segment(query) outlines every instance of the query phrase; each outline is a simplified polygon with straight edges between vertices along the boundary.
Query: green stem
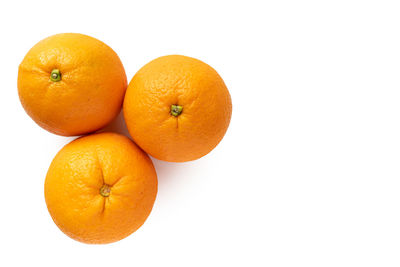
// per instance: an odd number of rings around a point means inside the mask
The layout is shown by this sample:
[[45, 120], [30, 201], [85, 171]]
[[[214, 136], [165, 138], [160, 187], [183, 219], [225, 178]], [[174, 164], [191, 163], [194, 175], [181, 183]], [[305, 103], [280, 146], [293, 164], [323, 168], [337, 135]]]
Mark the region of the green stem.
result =
[[61, 80], [61, 73], [59, 69], [53, 69], [50, 76], [50, 80], [54, 82], [57, 82]]
[[111, 191], [111, 187], [109, 185], [105, 184], [100, 188], [100, 195], [104, 197], [108, 197], [109, 196]]
[[178, 105], [171, 105], [171, 113], [170, 111], [171, 115], [172, 115], [176, 117], [180, 115], [182, 113], [183, 109], [183, 107]]

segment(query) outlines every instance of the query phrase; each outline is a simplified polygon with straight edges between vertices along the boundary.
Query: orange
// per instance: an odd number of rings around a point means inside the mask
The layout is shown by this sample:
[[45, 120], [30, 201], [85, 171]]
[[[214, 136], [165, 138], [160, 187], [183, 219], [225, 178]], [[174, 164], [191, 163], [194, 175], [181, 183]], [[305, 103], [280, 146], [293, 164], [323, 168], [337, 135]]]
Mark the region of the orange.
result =
[[128, 86], [124, 101], [124, 115], [129, 132], [137, 144], [150, 155], [158, 159], [174, 162], [183, 162], [197, 159], [209, 153], [221, 140], [225, 134], [230, 122], [232, 107], [230, 94], [223, 80], [214, 69], [202, 61], [189, 57], [177, 55], [171, 55], [158, 58], [145, 65], [134, 76]]
[[108, 124], [120, 111], [127, 84], [124, 68], [118, 56], [112, 49], [102, 42], [96, 39], [82, 34], [66, 33], [51, 36], [37, 43], [26, 55], [19, 67], [18, 80], [18, 91], [21, 102], [28, 115], [40, 126], [53, 133], [66, 136], [78, 135], [94, 131]]
[[157, 189], [157, 176], [150, 158], [127, 137], [112, 133], [101, 133], [82, 137], [73, 141], [60, 150], [51, 163], [45, 181], [45, 199], [49, 212], [57, 226], [67, 235], [76, 240], [86, 243], [100, 244], [113, 242], [123, 239], [135, 231], [144, 223], [152, 208], [156, 197]]

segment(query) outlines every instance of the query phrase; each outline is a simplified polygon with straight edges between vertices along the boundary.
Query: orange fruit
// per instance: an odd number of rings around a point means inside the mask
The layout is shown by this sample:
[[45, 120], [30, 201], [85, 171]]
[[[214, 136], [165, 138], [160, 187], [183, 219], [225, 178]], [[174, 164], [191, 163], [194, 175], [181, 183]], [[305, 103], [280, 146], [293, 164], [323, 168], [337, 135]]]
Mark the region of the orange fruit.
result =
[[189, 57], [177, 55], [171, 55], [158, 58], [147, 64], [138, 71], [130, 82], [125, 96], [123, 109], [125, 119], [129, 132], [137, 144], [145, 151], [157, 159], [174, 162], [183, 162], [197, 159], [209, 153], [221, 140], [225, 134], [230, 122], [232, 107], [230, 94], [223, 80], [214, 69], [202, 61]]
[[66, 136], [78, 135], [94, 131], [108, 124], [120, 111], [127, 84], [124, 68], [118, 56], [112, 49], [102, 42], [96, 39], [82, 34], [70, 33], [64, 33], [51, 36], [37, 43], [26, 55], [19, 67], [18, 80], [18, 90], [21, 103], [29, 116], [40, 126], [53, 133]]
[[86, 243], [100, 244], [113, 242], [123, 239], [138, 229], [145, 221], [151, 211], [157, 192], [157, 176], [150, 158], [127, 137], [112, 133], [101, 133], [82, 137], [71, 142], [61, 149], [51, 163], [45, 181], [45, 199], [50, 214], [57, 226], [67, 235], [76, 240]]

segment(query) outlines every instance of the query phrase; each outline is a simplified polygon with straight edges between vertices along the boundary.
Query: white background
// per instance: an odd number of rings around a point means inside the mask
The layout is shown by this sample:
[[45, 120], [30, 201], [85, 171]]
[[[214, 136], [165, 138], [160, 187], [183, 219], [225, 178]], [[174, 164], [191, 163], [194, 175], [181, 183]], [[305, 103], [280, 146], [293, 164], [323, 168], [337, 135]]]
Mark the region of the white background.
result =
[[[1, 172], [0, 195], [0, 257], [2, 266], [289, 266], [400, 266], [400, 38], [400, 7], [398, 1], [204, 1], [35, 1], [2, 1], [0, 5], [0, 92], [1, 136], [0, 140]], [[154, 58], [169, 54], [181, 54], [198, 58], [213, 66], [224, 79], [231, 93], [233, 104], [233, 114], [230, 127], [224, 139], [212, 153], [194, 162], [175, 164], [154, 160], [159, 180], [159, 192], [153, 211], [144, 226], [128, 238], [110, 245], [86, 245], [68, 238], [55, 225], [48, 214], [44, 200], [43, 185], [48, 166], [59, 149], [73, 139], [53, 135], [40, 128], [26, 115], [19, 102], [17, 92], [17, 69], [26, 52], [41, 39], [60, 32], [79, 32], [98, 38], [112, 47], [119, 55], [125, 67], [129, 80], [139, 68]], [[122, 116], [107, 129], [115, 129], [122, 120]]]

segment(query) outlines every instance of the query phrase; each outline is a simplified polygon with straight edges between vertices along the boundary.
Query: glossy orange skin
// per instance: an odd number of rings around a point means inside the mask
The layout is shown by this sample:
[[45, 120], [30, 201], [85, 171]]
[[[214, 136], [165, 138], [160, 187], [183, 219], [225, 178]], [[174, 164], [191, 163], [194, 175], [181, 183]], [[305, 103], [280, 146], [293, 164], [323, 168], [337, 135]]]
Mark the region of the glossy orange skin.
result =
[[[101, 133], [82, 137], [73, 141], [60, 150], [51, 163], [45, 181], [45, 198], [49, 212], [57, 226], [67, 235], [74, 239], [84, 243], [101, 244], [113, 242], [123, 239], [135, 231], [143, 224], [150, 213], [157, 194], [157, 176], [150, 158], [127, 137], [113, 133]], [[105, 197], [100, 194], [100, 190], [105, 183], [111, 187], [109, 196]]]
[[[158, 58], [145, 65], [134, 76], [128, 86], [124, 101], [124, 116], [129, 132], [137, 144], [145, 151], [157, 159], [174, 162], [183, 162], [197, 159], [207, 154], [221, 141], [230, 123], [232, 108], [231, 98], [228, 90], [223, 80], [214, 69], [202, 61], [189, 57], [177, 55], [171, 55]], [[183, 107], [182, 113], [176, 117], [171, 114], [171, 105], [178, 105]]]
[[[127, 85], [125, 70], [118, 56], [112, 49], [102, 42], [94, 38], [82, 34], [70, 33], [64, 33], [51, 36], [37, 43], [26, 55], [19, 67], [18, 80], [18, 90], [21, 103], [29, 116], [41, 127], [53, 133], [65, 136], [79, 135], [95, 131], [109, 123], [120, 111]], [[61, 73], [61, 80], [57, 82], [51, 81], [50, 76], [53, 69], [59, 69]]]

